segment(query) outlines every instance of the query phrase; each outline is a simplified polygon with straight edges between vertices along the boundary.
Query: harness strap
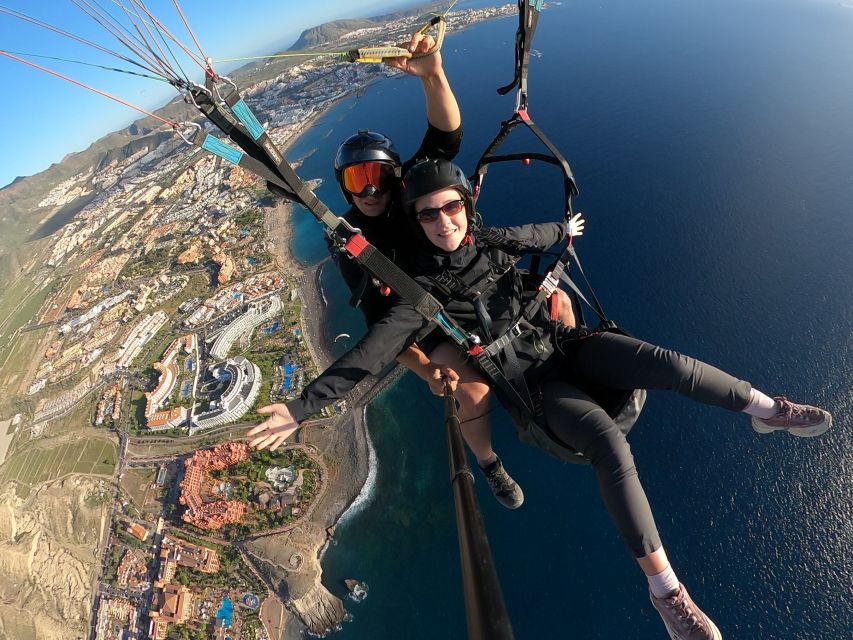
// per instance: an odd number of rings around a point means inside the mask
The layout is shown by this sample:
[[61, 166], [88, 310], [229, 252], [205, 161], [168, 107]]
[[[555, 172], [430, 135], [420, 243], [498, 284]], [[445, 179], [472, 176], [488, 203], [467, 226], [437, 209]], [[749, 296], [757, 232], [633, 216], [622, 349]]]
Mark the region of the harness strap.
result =
[[[532, 3], [528, 0], [518, 0], [519, 16], [519, 27], [516, 33], [515, 64], [515, 71], [513, 81], [497, 90], [500, 95], [505, 95], [518, 85], [520, 94], [526, 97], [527, 89], [527, 71], [530, 59], [530, 50], [539, 16], [545, 0], [536, 0]], [[526, 105], [518, 105], [522, 107]]]
[[479, 353], [469, 353], [474, 359], [478, 367], [483, 373], [488, 378], [494, 383], [507, 399], [519, 412], [523, 416], [525, 420], [533, 420], [534, 410], [532, 403], [529, 399], [529, 392], [525, 383], [523, 387], [523, 396], [509, 381], [502, 370], [496, 365], [493, 359], [486, 354], [484, 350], [480, 349]]
[[485, 347], [484, 350], [487, 354], [494, 357], [500, 353], [517, 338], [519, 338], [528, 331], [522, 327], [520, 322], [516, 322], [502, 335]]

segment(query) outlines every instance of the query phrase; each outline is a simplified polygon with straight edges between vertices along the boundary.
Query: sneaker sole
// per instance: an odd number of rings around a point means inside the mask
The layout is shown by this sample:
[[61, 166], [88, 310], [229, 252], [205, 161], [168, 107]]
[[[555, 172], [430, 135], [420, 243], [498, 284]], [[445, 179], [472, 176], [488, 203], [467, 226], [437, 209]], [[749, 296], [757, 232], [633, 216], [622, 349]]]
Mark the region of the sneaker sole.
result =
[[821, 435], [830, 429], [832, 424], [832, 419], [830, 415], [823, 423], [810, 427], [769, 427], [759, 422], [757, 418], [753, 417], [751, 421], [753, 430], [760, 434], [768, 434], [777, 431], [786, 431], [791, 435], [797, 437], [815, 437]]
[[[715, 624], [706, 615], [706, 620], [710, 625], [713, 636], [713, 640], [723, 640], [723, 636]], [[671, 639], [680, 640], [684, 637], [679, 635], [669, 626], [669, 624], [664, 621], [665, 626], [669, 635]]]
[[524, 501], [524, 496], [519, 486], [519, 491], [520, 497], [517, 502], [508, 500], [507, 498], [495, 495], [495, 497], [500, 504], [506, 508], [512, 510], [517, 509], [522, 506]]

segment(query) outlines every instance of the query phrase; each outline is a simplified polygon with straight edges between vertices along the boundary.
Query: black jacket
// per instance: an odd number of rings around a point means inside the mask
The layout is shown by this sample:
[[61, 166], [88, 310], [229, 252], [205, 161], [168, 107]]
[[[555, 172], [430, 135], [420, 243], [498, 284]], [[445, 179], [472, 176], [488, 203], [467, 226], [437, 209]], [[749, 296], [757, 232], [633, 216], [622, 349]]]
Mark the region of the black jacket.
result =
[[[412, 265], [406, 262], [409, 252], [399, 249], [410, 245], [411, 233], [407, 225], [403, 224], [403, 215], [397, 193], [394, 197], [387, 213], [377, 217], [364, 216], [354, 205], [342, 216], [352, 225], [360, 229], [367, 240], [403, 269], [409, 271]], [[392, 304], [388, 297], [382, 295], [370, 276], [352, 260], [342, 253], [328, 240], [329, 250], [352, 294], [350, 304], [363, 312], [368, 327], [380, 320], [390, 308]], [[450, 132], [443, 131], [429, 124], [419, 149], [402, 167], [402, 175], [417, 161], [428, 158], [440, 158], [451, 160], [458, 154], [462, 136], [462, 127]]]
[[[432, 293], [445, 306], [445, 312], [466, 331], [482, 336], [483, 330], [474, 305], [471, 301], [449, 292], [438, 283], [450, 277], [463, 281], [477, 290], [490, 274], [505, 273], [489, 286], [484, 286], [480, 299], [492, 323], [490, 330], [493, 337], [501, 336], [518, 319], [523, 303], [520, 275], [514, 265], [518, 255], [545, 251], [566, 238], [565, 225], [560, 223], [544, 223], [488, 230], [491, 239], [488, 245], [478, 238], [451, 253], [437, 253], [417, 252], [413, 259], [413, 273], [417, 282]], [[369, 374], [377, 374], [418, 337], [429, 324], [412, 306], [396, 297], [391, 297], [389, 311], [370, 328], [362, 340], [307, 386], [299, 397], [287, 405], [294, 418], [299, 422], [342, 397]], [[544, 356], [526, 341], [518, 341], [517, 350], [521, 367], [528, 381], [536, 377], [544, 364]], [[548, 343], [550, 336], [544, 314], [540, 314], [540, 339]], [[495, 247], [494, 236], [505, 238], [506, 243]], [[546, 344], [544, 354], [553, 351], [550, 344]]]

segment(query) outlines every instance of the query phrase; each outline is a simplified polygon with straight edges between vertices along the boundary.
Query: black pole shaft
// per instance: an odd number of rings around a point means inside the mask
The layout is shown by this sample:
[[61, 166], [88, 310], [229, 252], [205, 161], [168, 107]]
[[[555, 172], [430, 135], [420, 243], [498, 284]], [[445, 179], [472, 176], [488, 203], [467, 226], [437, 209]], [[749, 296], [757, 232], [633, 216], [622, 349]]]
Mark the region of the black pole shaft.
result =
[[451, 477], [455, 506], [460, 551], [463, 586], [469, 640], [513, 640], [513, 634], [474, 489], [474, 479], [468, 463], [461, 434], [455, 399], [448, 383], [445, 387], [444, 397]]

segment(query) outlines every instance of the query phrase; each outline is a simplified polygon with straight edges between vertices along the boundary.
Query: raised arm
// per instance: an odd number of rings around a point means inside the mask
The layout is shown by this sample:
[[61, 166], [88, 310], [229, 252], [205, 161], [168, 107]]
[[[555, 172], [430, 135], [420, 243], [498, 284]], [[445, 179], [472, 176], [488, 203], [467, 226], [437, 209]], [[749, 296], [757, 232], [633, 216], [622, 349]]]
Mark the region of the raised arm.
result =
[[[405, 58], [390, 59], [386, 64], [421, 79], [426, 100], [427, 116], [430, 124], [441, 131], [452, 132], [460, 128], [462, 123], [460, 110], [443, 69], [441, 53], [438, 51], [425, 57], [411, 59]], [[415, 33], [406, 46], [411, 53], [424, 53], [434, 46], [435, 42], [431, 36]]]

